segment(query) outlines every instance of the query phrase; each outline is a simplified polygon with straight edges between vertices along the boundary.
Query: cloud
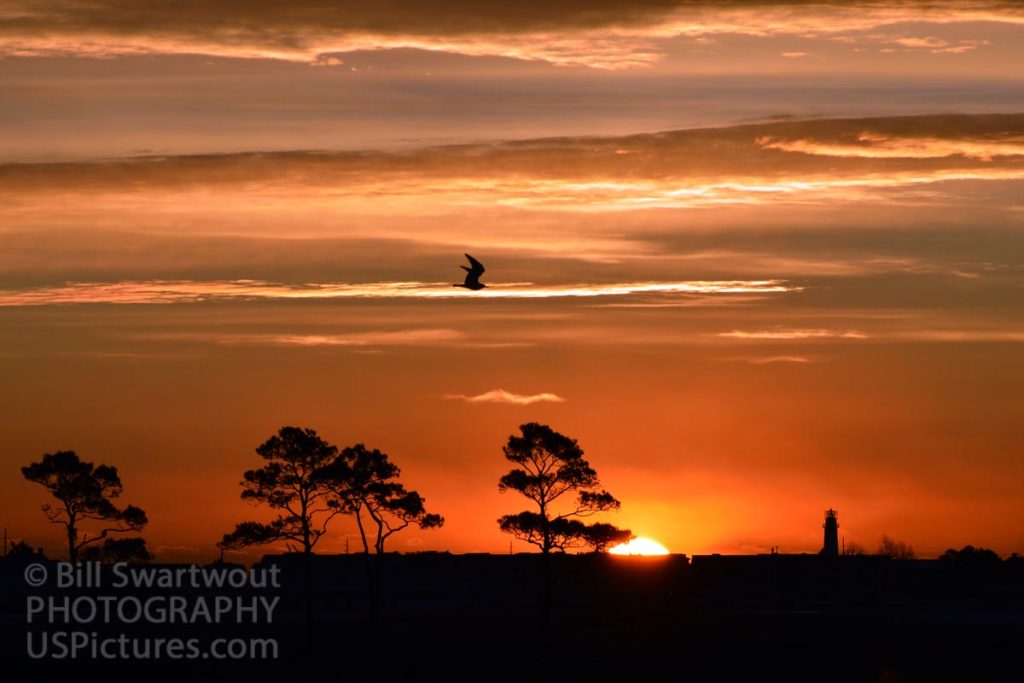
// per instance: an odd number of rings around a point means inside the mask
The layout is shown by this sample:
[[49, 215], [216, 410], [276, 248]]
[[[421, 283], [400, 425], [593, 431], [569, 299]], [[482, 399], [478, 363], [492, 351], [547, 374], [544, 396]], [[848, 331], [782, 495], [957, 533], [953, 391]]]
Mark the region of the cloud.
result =
[[609, 69], [651, 65], [664, 56], [658, 42], [679, 35], [703, 37], [726, 33], [765, 36], [784, 34], [815, 36], [871, 30], [891, 24], [910, 22], [933, 24], [982, 21], [1018, 24], [1024, 22], [1024, 8], [1005, 0], [965, 0], [946, 2], [807, 2], [799, 0], [757, 0], [742, 2], [698, 0], [554, 0], [542, 3], [480, 3], [467, 0], [391, 0], [387, 2], [361, 3], [305, 0], [283, 3], [273, 0], [254, 0], [244, 3], [214, 3], [192, 0], [170, 3], [139, 3], [132, 0], [7, 0], [0, 37], [0, 55], [44, 55], [195, 54], [247, 58], [264, 58], [315, 63], [324, 55], [362, 50], [416, 48], [472, 55], [491, 55]]
[[326, 334], [290, 334], [211, 332], [152, 332], [122, 335], [123, 338], [139, 341], [172, 342], [190, 342], [209, 343], [228, 346], [274, 346], [315, 348], [320, 347], [352, 347], [369, 352], [374, 347], [405, 346], [431, 346], [464, 343], [468, 335], [458, 330], [443, 328], [414, 328], [400, 330], [368, 331]]
[[815, 362], [813, 358], [806, 356], [783, 355], [777, 356], [745, 356], [728, 358], [727, 360], [742, 362], [757, 365], [787, 363], [804, 364]]
[[1024, 342], [1024, 328], [999, 330], [989, 329], [930, 329], [899, 331], [893, 333], [890, 338], [897, 340], [948, 343], [1015, 343]]
[[265, 343], [271, 345], [310, 347], [330, 346], [396, 346], [434, 344], [460, 341], [465, 338], [465, 334], [452, 329], [413, 329], [411, 330], [387, 331], [324, 335], [251, 335], [238, 338], [238, 340], [247, 343]]
[[819, 141], [807, 139], [786, 140], [773, 138], [769, 136], [759, 137], [756, 142], [763, 148], [811, 155], [873, 159], [934, 159], [957, 156], [991, 162], [995, 157], [1007, 157], [1024, 156], [1024, 136], [1005, 136], [1000, 139], [971, 138], [949, 139], [934, 137], [914, 137], [894, 138], [864, 132], [858, 135], [856, 141], [852, 143]]
[[460, 400], [470, 403], [494, 403], [516, 405], [530, 405], [543, 402], [562, 403], [565, 399], [553, 393], [542, 393], [527, 395], [516, 394], [502, 389], [495, 389], [481, 394], [471, 396], [460, 394], [449, 394], [444, 397], [450, 400]]
[[750, 340], [794, 340], [798, 341], [830, 338], [866, 340], [870, 335], [857, 330], [804, 329], [774, 329], [770, 330], [742, 331], [738, 330], [719, 333], [718, 336], [735, 339]]
[[952, 41], [932, 36], [913, 36], [890, 34], [868, 34], [864, 35], [850, 35], [836, 36], [831, 39], [836, 42], [851, 44], [875, 44], [880, 45], [879, 52], [929, 52], [935, 54], [960, 54], [972, 51], [990, 44], [988, 40], [966, 39]]
[[339, 58], [327, 55], [319, 55], [311, 62], [311, 66], [322, 67], [331, 67], [340, 66], [344, 64], [343, 60]]
[[[893, 321], [879, 320], [883, 323], [869, 332], [860, 330], [819, 328], [815, 329], [779, 329], [744, 331], [736, 330], [717, 334], [718, 337], [746, 341], [810, 341], [831, 339], [836, 340], [870, 340], [877, 343], [921, 342], [926, 343], [1017, 343], [1024, 342], [1024, 329], [1017, 327], [1001, 328], [986, 323], [975, 327], [963, 326], [931, 326], [924, 320], [900, 327], [898, 318]], [[809, 358], [793, 356], [774, 356], [765, 358], [751, 357], [739, 357], [734, 359], [752, 362], [810, 362]]]
[[[699, 297], [658, 301], [647, 301], [625, 302], [601, 303], [591, 304], [592, 308], [653, 310], [679, 308], [708, 308], [731, 307], [742, 307], [757, 303], [763, 303], [766, 297], [762, 295], [732, 295], [727, 297]], [[800, 291], [799, 287], [794, 287], [792, 291]]]
[[[688, 296], [753, 293], [766, 294], [799, 291], [799, 287], [790, 285], [780, 280], [748, 280], [613, 283], [602, 284], [536, 285], [530, 283], [492, 284], [482, 291], [470, 293], [445, 283], [404, 282], [356, 283], [312, 283], [297, 285], [249, 280], [227, 281], [134, 281], [110, 283], [73, 283], [55, 287], [44, 287], [15, 290], [0, 290], [0, 307], [76, 304], [173, 304], [215, 301], [396, 299], [461, 299], [467, 301], [486, 299], [530, 299], [616, 297], [636, 295]], [[281, 337], [279, 343], [315, 345], [351, 344], [352, 338], [312, 337]]]
[[393, 0], [373, 3], [329, 2], [325, 0], [299, 0], [285, 4], [271, 0], [254, 0], [244, 3], [210, 3], [188, 0], [167, 6], [135, 3], [128, 0], [100, 0], [86, 4], [70, 1], [14, 0], [6, 9], [0, 40], [0, 53], [11, 55], [76, 55], [99, 56], [147, 53], [178, 53], [319, 63], [323, 55], [364, 50], [415, 48], [473, 55], [493, 55], [571, 65], [618, 68], [648, 64], [660, 58], [643, 40], [675, 3], [668, 0], [586, 0], [558, 0], [542, 4], [470, 3], [466, 0]]
[[[932, 184], [971, 180], [1018, 180], [1024, 178], [1024, 114], [1006, 114], [794, 121], [605, 138], [575, 137], [447, 146], [397, 152], [292, 152], [133, 158], [98, 162], [0, 165], [0, 198], [15, 210], [43, 196], [47, 201], [32, 211], [60, 206], [57, 197], [75, 206], [77, 216], [94, 209], [106, 223], [135, 209], [178, 224], [180, 217], [202, 211], [205, 221], [230, 209], [254, 222], [265, 216], [303, 211], [320, 216], [346, 210], [364, 216], [429, 216], [464, 209], [599, 212], [795, 203], [834, 204], [882, 197], [897, 202], [894, 191]], [[623, 249], [622, 239], [590, 235], [587, 250], [605, 256]], [[542, 240], [529, 240], [562, 251], [573, 248], [581, 239], [557, 241], [549, 232]], [[405, 227], [408, 237], [424, 232]]]

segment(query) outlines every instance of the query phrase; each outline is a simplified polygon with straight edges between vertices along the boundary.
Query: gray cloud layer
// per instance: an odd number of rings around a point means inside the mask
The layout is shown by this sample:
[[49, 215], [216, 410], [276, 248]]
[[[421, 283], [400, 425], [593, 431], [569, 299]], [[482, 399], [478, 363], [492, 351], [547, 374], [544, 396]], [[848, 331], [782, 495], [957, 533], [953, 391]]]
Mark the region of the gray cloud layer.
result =
[[74, 1], [16, 0], [8, 3], [0, 36], [0, 52], [16, 55], [75, 54], [188, 53], [317, 61], [333, 52], [401, 47], [427, 47], [466, 54], [487, 54], [611, 68], [650, 64], [662, 58], [661, 50], [648, 41], [676, 36], [731, 32], [758, 35], [840, 32], [908, 21], [940, 23], [984, 20], [1021, 22], [1020, 3], [994, 0], [947, 2], [813, 2], [809, 1], [563, 0], [541, 3], [468, 2], [464, 0], [399, 0], [368, 2], [334, 2], [330, 0], [302, 0], [286, 3], [265, 0], [217, 2], [190, 0], [171, 3], [142, 3], [129, 0]]
[[[258, 40], [287, 47], [294, 46], [308, 31], [344, 31], [389, 34], [450, 35], [585, 28], [648, 22], [680, 7], [722, 7], [722, 2], [690, 2], [675, 0], [554, 0], [542, 3], [471, 2], [466, 0], [376, 0], [372, 2], [339, 2], [335, 0], [300, 0], [284, 3], [273, 0], [227, 0], [213, 3], [202, 0], [178, 0], [172, 3], [141, 3], [130, 0], [99, 0], [95, 2], [34, 0], [14, 0], [9, 6], [4, 28], [8, 34], [45, 36], [66, 32], [102, 32], [114, 35], [188, 36], [211, 36], [230, 41]], [[754, 6], [789, 6], [813, 4], [797, 1], [784, 2], [724, 3]]]

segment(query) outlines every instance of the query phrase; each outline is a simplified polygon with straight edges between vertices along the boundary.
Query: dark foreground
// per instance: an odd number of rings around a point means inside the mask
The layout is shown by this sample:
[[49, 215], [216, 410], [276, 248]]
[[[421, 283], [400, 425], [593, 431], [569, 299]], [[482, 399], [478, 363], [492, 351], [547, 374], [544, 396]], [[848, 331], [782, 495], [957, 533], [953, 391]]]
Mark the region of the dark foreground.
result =
[[[280, 567], [278, 588], [113, 587], [112, 569], [104, 567], [101, 587], [27, 587], [25, 571], [31, 559], [0, 563], [4, 673], [3, 680], [282, 681], [501, 680], [534, 681], [624, 678], [637, 681], [666, 669], [675, 680], [1024, 681], [1021, 652], [1024, 641], [1024, 561], [896, 561], [878, 557], [824, 557], [800, 555], [621, 558], [605, 556], [507, 556], [427, 554], [385, 556], [379, 566], [360, 555], [314, 557], [308, 567], [301, 556], [267, 556], [260, 567]], [[263, 612], [231, 613], [210, 624], [188, 612], [190, 623], [121, 623], [116, 613], [106, 625], [100, 616], [85, 623], [99, 597], [128, 597], [162, 606], [171, 594], [188, 604], [225, 598], [250, 606], [252, 598], [279, 599], [269, 624]], [[125, 659], [118, 653], [104, 660], [90, 644], [122, 635], [137, 640], [195, 639], [196, 652]], [[60, 631], [79, 631], [90, 642], [70, 658], [51, 645], [45, 655], [34, 659], [26, 653], [30, 631], [37, 657], [46, 638]], [[249, 650], [238, 658], [210, 657], [209, 643], [222, 637], [242, 641]], [[60, 606], [83, 596], [77, 623], [66, 624]], [[252, 656], [271, 639], [278, 651]], [[52, 598], [57, 612], [40, 611], [39, 604]], [[307, 610], [306, 576], [312, 588], [311, 610]], [[121, 616], [132, 620], [134, 600]], [[51, 580], [57, 570], [55, 563], [46, 563]]]

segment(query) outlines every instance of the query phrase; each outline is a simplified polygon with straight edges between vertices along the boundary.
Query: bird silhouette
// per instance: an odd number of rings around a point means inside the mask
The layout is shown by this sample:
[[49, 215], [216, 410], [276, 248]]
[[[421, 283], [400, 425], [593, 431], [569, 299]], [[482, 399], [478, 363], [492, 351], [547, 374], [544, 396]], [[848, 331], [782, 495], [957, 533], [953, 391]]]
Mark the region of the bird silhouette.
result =
[[485, 272], [484, 266], [477, 260], [467, 253], [465, 255], [471, 265], [468, 267], [464, 265], [460, 266], [466, 273], [465, 279], [464, 283], [458, 283], [451, 285], [454, 287], [460, 287], [475, 291], [483, 289], [487, 286], [479, 281], [480, 276]]

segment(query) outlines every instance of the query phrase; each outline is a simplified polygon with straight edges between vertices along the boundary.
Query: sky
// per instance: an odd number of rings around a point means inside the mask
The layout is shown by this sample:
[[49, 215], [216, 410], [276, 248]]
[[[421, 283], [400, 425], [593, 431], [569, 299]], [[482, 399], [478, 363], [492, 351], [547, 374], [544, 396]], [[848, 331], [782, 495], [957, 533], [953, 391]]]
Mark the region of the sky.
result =
[[[38, 510], [47, 496], [18, 470], [44, 453], [71, 448], [86, 460], [118, 466], [126, 490], [121, 498], [148, 511], [147, 541], [159, 560], [212, 560], [216, 542], [239, 521], [269, 517], [239, 499], [242, 472], [262, 464], [254, 449], [283, 425], [309, 426], [340, 447], [360, 443], [386, 451], [446, 526], [396, 535], [394, 550], [510, 551], [496, 518], [526, 508], [526, 500], [498, 490], [504, 441], [524, 422], [539, 421], [575, 438], [622, 508], [605, 519], [682, 553], [816, 552], [825, 508], [837, 508], [843, 540], [873, 551], [882, 533], [909, 542], [924, 557], [967, 544], [1024, 553], [1024, 231], [1024, 2], [779, 2], [564, 0], [520, 6], [452, 0], [351, 3], [322, 0], [147, 4], [116, 0], [13, 0], [0, 9], [0, 519], [10, 535], [59, 554], [62, 535]], [[486, 264], [481, 293], [456, 289], [464, 251]], [[337, 553], [358, 537], [353, 522], [337, 519], [318, 549]]]

